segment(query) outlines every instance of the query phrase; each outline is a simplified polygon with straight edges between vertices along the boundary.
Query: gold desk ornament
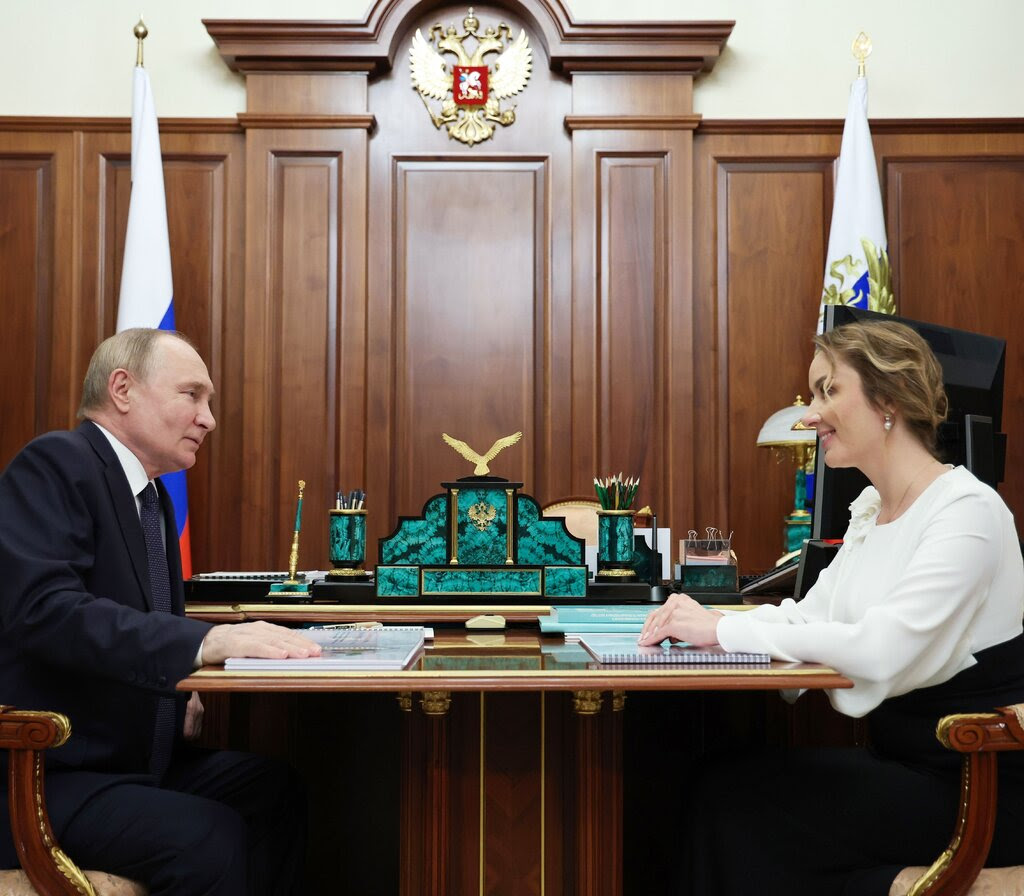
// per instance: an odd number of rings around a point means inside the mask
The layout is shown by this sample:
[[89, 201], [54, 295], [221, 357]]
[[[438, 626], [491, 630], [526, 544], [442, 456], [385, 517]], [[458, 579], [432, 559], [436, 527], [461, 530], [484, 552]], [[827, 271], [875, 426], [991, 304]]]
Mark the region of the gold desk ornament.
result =
[[289, 560], [289, 578], [282, 582], [272, 584], [268, 597], [274, 599], [282, 598], [302, 600], [310, 596], [307, 583], [297, 577], [298, 553], [303, 501], [303, 495], [306, 484], [305, 480], [299, 480], [296, 515]]
[[515, 444], [521, 439], [523, 432], [519, 431], [510, 435], [500, 438], [494, 442], [488, 451], [482, 455], [475, 451], [463, 441], [453, 438], [446, 433], [442, 433], [443, 440], [464, 458], [476, 464], [473, 475], [480, 476], [487, 476], [490, 472], [488, 463], [496, 457], [502, 450]]
[[[494, 123], [509, 126], [515, 122], [515, 105], [502, 110], [499, 102], [521, 92], [526, 86], [531, 74], [532, 52], [526, 33], [522, 29], [513, 41], [509, 25], [488, 26], [481, 35], [479, 22], [470, 6], [468, 15], [463, 19], [464, 32], [459, 35], [451, 24], [446, 31], [439, 22], [430, 28], [426, 39], [417, 28], [409, 53], [412, 86], [419, 94], [436, 129], [447, 125], [449, 136], [470, 146], [491, 138], [495, 131]], [[451, 67], [447, 66], [439, 50], [454, 55], [457, 60]], [[441, 101], [440, 114], [434, 114], [427, 98]], [[491, 67], [484, 64], [484, 55], [499, 52]], [[476, 44], [471, 56], [467, 50], [465, 41], [472, 36]]]

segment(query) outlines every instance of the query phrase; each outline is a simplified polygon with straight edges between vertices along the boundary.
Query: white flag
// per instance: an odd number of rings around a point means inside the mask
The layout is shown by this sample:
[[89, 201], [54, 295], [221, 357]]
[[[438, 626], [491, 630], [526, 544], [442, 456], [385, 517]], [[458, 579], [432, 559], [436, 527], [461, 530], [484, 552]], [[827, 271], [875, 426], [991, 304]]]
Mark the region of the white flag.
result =
[[[140, 65], [135, 67], [133, 80], [132, 139], [131, 167], [132, 181], [117, 317], [117, 331], [135, 327], [175, 330], [171, 261], [161, 153], [157, 118], [148, 72]], [[191, 575], [191, 558], [186, 479], [184, 470], [160, 476], [172, 500], [176, 519], [183, 576], [187, 580]]]
[[824, 304], [844, 304], [887, 313], [895, 313], [895, 300], [892, 290], [881, 194], [867, 116], [867, 80], [861, 76], [852, 84], [842, 139], [824, 276], [824, 285], [819, 318], [819, 331]]
[[141, 65], [134, 68], [133, 91], [131, 172], [132, 182], [117, 318], [117, 330], [138, 327], [173, 329], [173, 288], [161, 151], [155, 106], [147, 72]]

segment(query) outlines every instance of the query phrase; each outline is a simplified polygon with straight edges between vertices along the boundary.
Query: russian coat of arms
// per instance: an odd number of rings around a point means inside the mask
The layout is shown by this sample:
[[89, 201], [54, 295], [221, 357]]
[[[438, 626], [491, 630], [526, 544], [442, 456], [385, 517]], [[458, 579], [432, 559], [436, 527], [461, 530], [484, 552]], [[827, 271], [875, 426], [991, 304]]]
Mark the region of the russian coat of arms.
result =
[[[411, 82], [420, 95], [436, 128], [447, 126], [449, 136], [471, 146], [493, 136], [496, 124], [507, 126], [515, 122], [515, 105], [502, 110], [499, 102], [519, 93], [525, 88], [531, 74], [532, 54], [525, 31], [521, 31], [513, 41], [508, 25], [488, 26], [481, 34], [479, 21], [471, 8], [463, 21], [464, 32], [459, 35], [451, 24], [446, 30], [438, 22], [429, 31], [426, 39], [417, 28], [410, 51]], [[440, 52], [453, 54], [457, 61], [449, 68]], [[485, 54], [499, 52], [491, 67], [484, 63]], [[427, 98], [441, 101], [439, 114], [432, 110]], [[475, 44], [471, 55], [465, 43], [471, 38]]]

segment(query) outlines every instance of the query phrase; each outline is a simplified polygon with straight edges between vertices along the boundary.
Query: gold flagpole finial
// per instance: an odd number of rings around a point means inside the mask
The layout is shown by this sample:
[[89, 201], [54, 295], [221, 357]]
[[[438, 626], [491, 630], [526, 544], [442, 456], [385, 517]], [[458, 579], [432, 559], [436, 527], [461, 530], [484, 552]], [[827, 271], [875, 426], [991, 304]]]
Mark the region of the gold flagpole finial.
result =
[[872, 44], [870, 38], [864, 32], [860, 32], [854, 40], [851, 47], [853, 55], [858, 62], [858, 78], [864, 78], [866, 73], [866, 60], [872, 51]]
[[143, 42], [148, 34], [148, 30], [143, 21], [140, 14], [140, 19], [133, 29], [133, 33], [137, 40], [137, 51], [136, 66], [143, 66]]

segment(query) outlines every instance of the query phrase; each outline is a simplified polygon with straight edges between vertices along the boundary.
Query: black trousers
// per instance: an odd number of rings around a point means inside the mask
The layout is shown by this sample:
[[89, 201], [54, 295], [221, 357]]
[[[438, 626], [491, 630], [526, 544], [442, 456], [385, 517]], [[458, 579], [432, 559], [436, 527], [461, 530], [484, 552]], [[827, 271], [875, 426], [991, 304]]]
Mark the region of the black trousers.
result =
[[51, 817], [63, 849], [80, 867], [112, 872], [144, 883], [153, 896], [248, 896], [302, 893], [307, 815], [304, 787], [296, 774], [286, 765], [258, 756], [237, 752], [188, 749], [177, 754], [159, 787], [153, 779], [84, 772], [55, 772], [46, 778], [47, 795], [54, 794], [53, 805], [61, 806], [60, 788], [78, 789], [82, 782], [70, 780], [87, 774], [91, 796], [67, 817]]
[[[683, 833], [684, 867], [680, 869], [681, 892], [690, 896], [829, 896], [886, 896], [899, 869], [909, 865], [929, 866], [949, 844], [955, 821], [959, 791], [959, 770], [955, 766], [939, 769], [882, 758], [864, 748], [793, 749], [750, 756], [723, 757], [693, 769], [680, 797], [686, 819]], [[1011, 774], [1001, 780], [999, 817], [989, 865], [1024, 863], [1024, 812], [1018, 809], [1020, 789]]]

